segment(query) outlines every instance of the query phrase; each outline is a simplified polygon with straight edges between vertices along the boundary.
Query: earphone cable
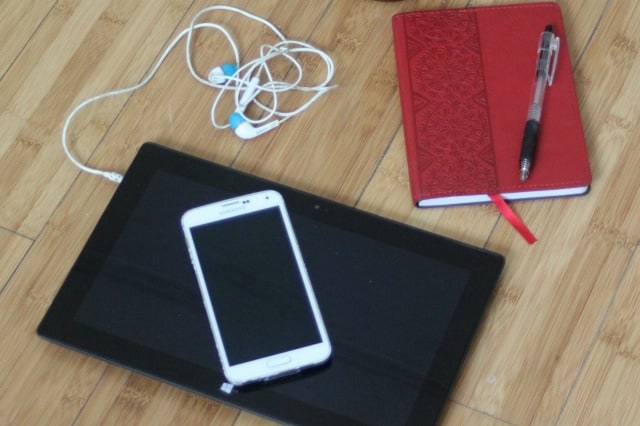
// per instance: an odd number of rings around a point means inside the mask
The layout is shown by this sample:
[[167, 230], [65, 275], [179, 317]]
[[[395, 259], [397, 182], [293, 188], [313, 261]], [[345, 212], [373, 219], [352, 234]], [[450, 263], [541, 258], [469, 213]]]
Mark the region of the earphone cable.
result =
[[[270, 22], [258, 16], [232, 6], [212, 6], [202, 10], [195, 15], [189, 27], [180, 32], [165, 49], [148, 73], [139, 83], [131, 87], [110, 91], [85, 100], [74, 108], [67, 117], [62, 128], [61, 142], [66, 155], [74, 165], [84, 172], [102, 176], [118, 184], [124, 178], [120, 173], [93, 168], [84, 164], [75, 157], [69, 148], [68, 139], [69, 128], [74, 117], [87, 106], [106, 98], [134, 92], [149, 83], [173, 49], [183, 37], [187, 37], [185, 52], [187, 66], [192, 76], [202, 84], [219, 89], [211, 109], [211, 122], [214, 127], [220, 129], [228, 128], [229, 124], [219, 123], [216, 119], [216, 112], [220, 101], [226, 92], [233, 91], [236, 106], [247, 89], [250, 81], [254, 77], [266, 78], [267, 82], [257, 86], [252, 101], [266, 114], [258, 119], [250, 119], [244, 115], [245, 120], [254, 124], [260, 124], [275, 117], [279, 118], [273, 127], [304, 111], [321, 96], [336, 86], [328, 86], [334, 74], [334, 64], [329, 55], [307, 43], [289, 40]], [[192, 63], [192, 46], [194, 32], [205, 28], [217, 30], [226, 38], [233, 52], [237, 70], [234, 75], [227, 77], [225, 84], [217, 84], [199, 75]], [[240, 57], [237, 46], [229, 32], [222, 26], [214, 23], [198, 21], [202, 15], [217, 10], [223, 10], [237, 13], [254, 20], [270, 28], [281, 41], [273, 45], [264, 45], [259, 48], [260, 56], [240, 67]], [[323, 82], [314, 86], [301, 85], [303, 78], [303, 67], [293, 55], [314, 54], [319, 56], [326, 65], [326, 76]], [[309, 99], [293, 111], [278, 111], [278, 94], [291, 90], [314, 93]], [[293, 82], [275, 81], [267, 63], [280, 57], [285, 58], [295, 68], [297, 75]], [[254, 98], [263, 91], [271, 94], [271, 105], [266, 105]]]

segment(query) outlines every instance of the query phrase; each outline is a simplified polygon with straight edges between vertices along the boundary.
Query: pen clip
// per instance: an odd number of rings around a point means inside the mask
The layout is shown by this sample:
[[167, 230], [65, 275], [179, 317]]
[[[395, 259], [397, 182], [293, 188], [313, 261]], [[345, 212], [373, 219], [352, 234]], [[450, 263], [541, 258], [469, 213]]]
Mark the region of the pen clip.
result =
[[558, 57], [560, 45], [560, 38], [551, 33], [551, 38], [549, 46], [549, 53], [553, 58], [553, 62], [552, 67], [548, 75], [547, 79], [548, 87], [552, 85], [556, 70], [558, 61]]

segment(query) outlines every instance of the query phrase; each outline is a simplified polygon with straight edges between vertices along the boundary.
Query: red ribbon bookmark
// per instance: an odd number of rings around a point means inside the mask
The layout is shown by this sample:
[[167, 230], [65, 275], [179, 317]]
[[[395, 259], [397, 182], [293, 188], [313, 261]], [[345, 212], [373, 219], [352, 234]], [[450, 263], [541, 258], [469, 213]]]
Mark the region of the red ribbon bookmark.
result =
[[500, 194], [488, 194], [491, 200], [505, 218], [520, 234], [529, 244], [536, 243], [537, 239], [520, 218], [511, 208]]

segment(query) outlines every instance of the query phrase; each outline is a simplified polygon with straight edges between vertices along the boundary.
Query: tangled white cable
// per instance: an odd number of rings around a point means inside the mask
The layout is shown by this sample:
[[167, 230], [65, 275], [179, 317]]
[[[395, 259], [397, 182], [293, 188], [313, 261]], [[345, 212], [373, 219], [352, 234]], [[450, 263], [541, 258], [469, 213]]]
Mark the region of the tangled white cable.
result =
[[[67, 135], [71, 121], [78, 112], [90, 104], [109, 97], [133, 92], [148, 84], [172, 50], [183, 37], [187, 37], [185, 53], [188, 68], [192, 76], [202, 84], [219, 89], [212, 106], [210, 115], [212, 124], [217, 129], [232, 128], [238, 136], [244, 139], [250, 139], [276, 127], [288, 119], [301, 113], [328, 91], [337, 86], [329, 86], [335, 72], [332, 59], [324, 52], [305, 42], [289, 40], [269, 21], [241, 9], [229, 6], [212, 6], [198, 12], [189, 26], [174, 38], [141, 82], [133, 86], [104, 93], [82, 102], [71, 111], [64, 124], [62, 132], [62, 145], [65, 153], [72, 163], [85, 172], [102, 176], [114, 182], [120, 182], [123, 176], [116, 172], [102, 170], [90, 167], [77, 160], [69, 149]], [[240, 66], [240, 55], [234, 39], [224, 27], [215, 23], [199, 21], [201, 16], [214, 11], [227, 11], [236, 13], [265, 25], [281, 40], [273, 45], [261, 45], [259, 57]], [[192, 55], [193, 38], [196, 31], [204, 28], [217, 30], [226, 38], [233, 52], [235, 63], [218, 66], [205, 78], [198, 74], [193, 64]], [[319, 56], [326, 66], [326, 78], [319, 84], [307, 86], [303, 85], [304, 69], [298, 58], [305, 53]], [[279, 110], [279, 97], [282, 93], [295, 90], [310, 93], [309, 98], [297, 108], [289, 111]], [[233, 92], [235, 108], [228, 121], [220, 121], [218, 111], [221, 100], [229, 91]], [[285, 81], [275, 79], [269, 64], [276, 60], [284, 60], [290, 63], [286, 74], [293, 74], [293, 78]], [[245, 116], [245, 110], [251, 102], [261, 110], [261, 117], [254, 119]], [[257, 96], [263, 92], [269, 94], [268, 102], [258, 101]]]

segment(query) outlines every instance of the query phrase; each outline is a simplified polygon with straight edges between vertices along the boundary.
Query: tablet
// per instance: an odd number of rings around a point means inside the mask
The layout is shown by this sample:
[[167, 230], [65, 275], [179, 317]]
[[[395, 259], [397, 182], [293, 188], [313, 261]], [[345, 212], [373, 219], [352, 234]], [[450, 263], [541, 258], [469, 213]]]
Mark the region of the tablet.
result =
[[[44, 338], [101, 359], [272, 419], [294, 424], [373, 425], [431, 424], [437, 422], [505, 262], [502, 256], [396, 222], [148, 142], [140, 150], [40, 324], [37, 332]], [[265, 384], [228, 392], [222, 371], [181, 228], [180, 217], [191, 208], [240, 195], [265, 190], [274, 190], [283, 195], [332, 345], [331, 361], [323, 366]]]

